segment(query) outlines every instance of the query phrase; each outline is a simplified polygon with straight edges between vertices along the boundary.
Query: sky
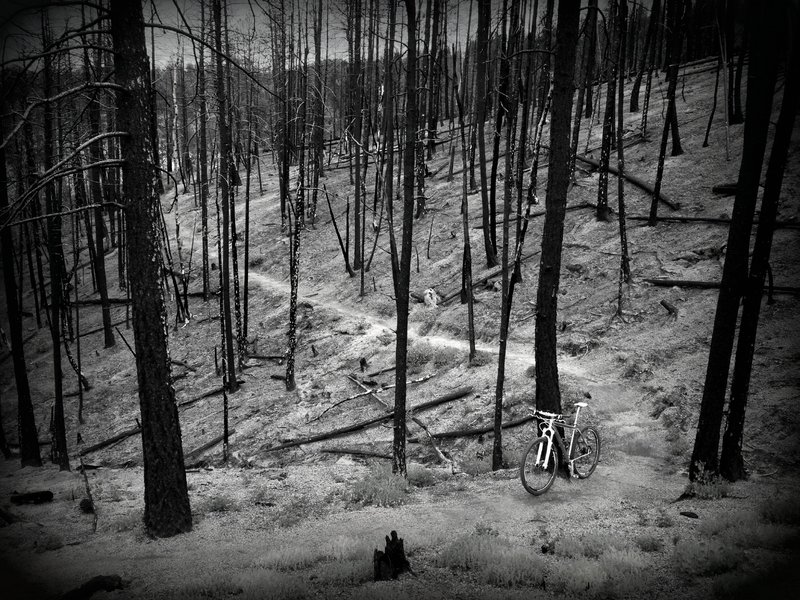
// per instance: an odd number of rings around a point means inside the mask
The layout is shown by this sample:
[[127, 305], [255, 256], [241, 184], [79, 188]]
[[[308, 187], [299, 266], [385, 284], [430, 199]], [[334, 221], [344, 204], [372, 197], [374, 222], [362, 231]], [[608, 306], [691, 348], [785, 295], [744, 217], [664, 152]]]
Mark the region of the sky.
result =
[[[50, 0], [0, 0], [0, 31], [3, 60], [16, 56], [20, 51], [30, 53], [40, 47], [41, 7], [49, 5], [50, 21], [56, 35], [66, 27], [73, 27], [81, 23], [80, 7], [69, 0]], [[200, 19], [200, 5], [198, 0], [143, 0], [143, 11], [146, 22], [160, 22], [176, 27], [184, 28], [179, 9], [193, 30], [199, 31]], [[256, 38], [266, 50], [269, 33], [268, 20], [263, 12], [270, 0], [227, 0], [230, 29], [245, 32], [255, 31]], [[344, 30], [343, 6], [346, 0], [322, 0], [329, 13], [327, 34], [330, 56], [345, 58], [347, 46]], [[448, 0], [448, 38], [451, 43], [457, 38], [466, 40], [470, 0]], [[174, 60], [179, 54], [181, 46], [177, 33], [154, 29], [155, 55], [157, 64], [164, 65]], [[308, 4], [315, 5], [315, 0], [283, 0], [287, 6], [296, 5], [296, 10], [304, 17]], [[476, 2], [472, 1], [472, 18], [470, 30], [473, 36], [477, 20]], [[404, 17], [405, 9], [402, 3], [398, 6], [398, 21]], [[495, 15], [499, 10], [501, 0], [493, 0]], [[191, 46], [188, 41], [184, 41], [184, 50], [191, 55]], [[384, 16], [387, 0], [378, 0]], [[544, 10], [545, 0], [540, 0], [539, 5], [540, 17]], [[600, 0], [601, 8], [607, 4], [607, 0]], [[147, 32], [148, 53], [151, 37]], [[417, 0], [419, 5], [424, 6], [424, 0]], [[326, 40], [323, 32], [323, 46]], [[362, 0], [366, 6], [368, 0]]]

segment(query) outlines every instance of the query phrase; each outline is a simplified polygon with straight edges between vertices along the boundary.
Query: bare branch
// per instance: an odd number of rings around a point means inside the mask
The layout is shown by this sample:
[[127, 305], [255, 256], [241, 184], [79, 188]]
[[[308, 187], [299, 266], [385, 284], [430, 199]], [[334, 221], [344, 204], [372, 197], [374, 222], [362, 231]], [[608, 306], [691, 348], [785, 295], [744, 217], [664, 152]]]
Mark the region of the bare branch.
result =
[[28, 106], [17, 124], [5, 139], [0, 144], [0, 148], [5, 148], [18, 131], [22, 125], [28, 118], [33, 109], [44, 104], [57, 101], [69, 96], [88, 89], [98, 88], [103, 89], [112, 89], [118, 91], [125, 91], [125, 88], [115, 83], [109, 82], [87, 82], [78, 86], [69, 89], [48, 98], [43, 98], [35, 100]]

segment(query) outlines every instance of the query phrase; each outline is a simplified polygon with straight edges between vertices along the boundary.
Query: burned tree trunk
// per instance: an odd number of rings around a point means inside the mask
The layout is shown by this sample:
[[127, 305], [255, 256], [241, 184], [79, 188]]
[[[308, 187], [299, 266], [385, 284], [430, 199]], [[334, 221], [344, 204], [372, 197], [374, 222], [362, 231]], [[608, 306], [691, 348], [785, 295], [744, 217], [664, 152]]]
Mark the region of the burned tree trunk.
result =
[[[22, 315], [17, 303], [16, 281], [13, 257], [14, 253], [12, 236], [10, 228], [4, 226], [0, 231], [0, 252], [2, 256], [3, 273], [9, 326], [9, 332], [18, 402], [18, 428], [21, 465], [38, 467], [42, 465], [26, 364], [22, 332]], [[8, 181], [6, 159], [4, 146], [0, 145], [0, 214], [8, 210]], [[0, 139], [4, 138], [0, 121]]]
[[[50, 285], [51, 291], [50, 314], [50, 326], [53, 354], [54, 400], [51, 427], [53, 442], [51, 449], [51, 457], [61, 470], [70, 470], [68, 451], [67, 447], [63, 395], [63, 377], [61, 361], [61, 330], [64, 263], [62, 241], [61, 195], [57, 194], [52, 182], [45, 187], [45, 198], [48, 215], [47, 224], [47, 234], [50, 263]], [[54, 166], [55, 141], [54, 136], [54, 113], [52, 103], [47, 102], [44, 109], [44, 166], [47, 171]], [[44, 93], [47, 98], [53, 95], [53, 73], [52, 58], [48, 56], [44, 61]], [[50, 34], [46, 16], [43, 16], [43, 32], [45, 32], [45, 46], [48, 42]]]
[[[795, 118], [800, 101], [800, 44], [792, 40], [792, 56], [785, 71], [786, 79], [780, 114], [775, 129], [775, 136], [767, 169], [756, 237], [744, 299], [737, 344], [731, 388], [727, 422], [722, 441], [722, 449], [720, 461], [720, 474], [732, 482], [746, 477], [742, 453], [745, 416], [764, 282], [769, 266], [769, 259], [780, 194]], [[793, 26], [796, 32], [798, 23], [795, 13]]]
[[777, 60], [779, 37], [773, 33], [778, 28], [780, 12], [775, 5], [752, 3], [748, 10], [748, 18], [753, 24], [753, 51], [748, 76], [747, 105], [742, 156], [722, 278], [717, 304], [698, 426], [689, 471], [690, 479], [694, 481], [705, 472], [717, 473], [719, 465], [718, 455], [721, 425], [740, 301], [745, 290], [751, 232], [768, 133], [774, 88], [777, 76]]
[[126, 216], [126, 237], [141, 416], [145, 495], [144, 523], [149, 532], [162, 538], [191, 530], [192, 523], [184, 465], [180, 428], [174, 390], [171, 384], [170, 361], [167, 340], [167, 318], [161, 278], [162, 263], [159, 230], [161, 209], [156, 184], [156, 172], [150, 161], [148, 122], [147, 59], [141, 3], [129, 0], [111, 0], [110, 9], [116, 80], [125, 90], [117, 95], [118, 126], [129, 135], [121, 139], [121, 155], [123, 159], [123, 192]]
[[569, 181], [570, 123], [574, 88], [573, 79], [578, 29], [579, 5], [572, 2], [560, 2], [558, 8], [558, 19], [554, 75], [553, 108], [550, 129], [550, 169], [548, 178], [545, 221], [543, 228], [536, 311], [535, 351], [536, 387], [536, 405], [539, 409], [561, 413], [561, 401], [556, 353], [557, 290], [559, 285], [563, 236], [563, 227]]
[[220, 165], [218, 171], [218, 182], [221, 201], [222, 231], [220, 264], [221, 282], [221, 302], [223, 334], [223, 351], [226, 382], [231, 392], [237, 391], [238, 384], [235, 372], [236, 365], [233, 346], [233, 326], [231, 314], [230, 273], [230, 246], [232, 187], [231, 175], [234, 170], [233, 155], [228, 106], [228, 96], [226, 91], [222, 53], [222, 9], [220, 0], [214, 0], [213, 7], [216, 79], [216, 92], [218, 104], [218, 122], [220, 157]]

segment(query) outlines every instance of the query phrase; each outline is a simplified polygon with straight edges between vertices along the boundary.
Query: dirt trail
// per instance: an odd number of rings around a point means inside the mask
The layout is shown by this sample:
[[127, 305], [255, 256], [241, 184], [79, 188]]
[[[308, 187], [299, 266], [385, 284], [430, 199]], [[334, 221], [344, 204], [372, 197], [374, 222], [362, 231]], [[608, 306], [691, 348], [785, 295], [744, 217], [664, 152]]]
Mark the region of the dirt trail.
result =
[[[394, 323], [363, 311], [350, 305], [314, 294], [310, 295], [299, 291], [298, 302], [304, 302], [334, 311], [343, 316], [368, 324], [369, 328], [363, 335], [376, 336], [383, 333], [395, 331]], [[434, 346], [461, 350], [466, 353], [469, 349], [469, 341], [440, 335], [422, 334], [413, 329], [409, 329], [409, 339], [421, 339]], [[533, 366], [533, 343], [527, 345], [528, 351], [523, 350], [525, 345], [518, 342], [508, 341], [505, 360], [521, 367]], [[291, 286], [287, 282], [252, 270], [249, 275], [249, 282], [258, 284], [266, 289], [289, 295]], [[560, 359], [559, 370], [578, 377], [586, 376], [586, 371], [578, 366], [575, 361]], [[497, 345], [488, 345], [476, 342], [476, 350], [492, 355], [498, 355], [499, 349]], [[244, 278], [242, 272], [239, 278]]]

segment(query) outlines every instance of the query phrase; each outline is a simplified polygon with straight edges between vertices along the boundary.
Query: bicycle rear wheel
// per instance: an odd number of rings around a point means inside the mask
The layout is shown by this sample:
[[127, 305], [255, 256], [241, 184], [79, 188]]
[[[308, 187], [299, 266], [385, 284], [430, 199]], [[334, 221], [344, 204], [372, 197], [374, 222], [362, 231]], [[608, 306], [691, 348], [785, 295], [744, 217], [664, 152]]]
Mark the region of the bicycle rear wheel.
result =
[[547, 455], [548, 439], [544, 437], [539, 437], [531, 443], [523, 455], [520, 465], [520, 479], [525, 489], [532, 495], [540, 495], [546, 492], [552, 485], [558, 468], [558, 463], [554, 444], [550, 449], [549, 458]]
[[573, 469], [579, 478], [584, 479], [589, 477], [594, 471], [598, 463], [600, 452], [600, 440], [598, 432], [594, 427], [589, 426], [575, 432], [575, 437], [572, 448]]

